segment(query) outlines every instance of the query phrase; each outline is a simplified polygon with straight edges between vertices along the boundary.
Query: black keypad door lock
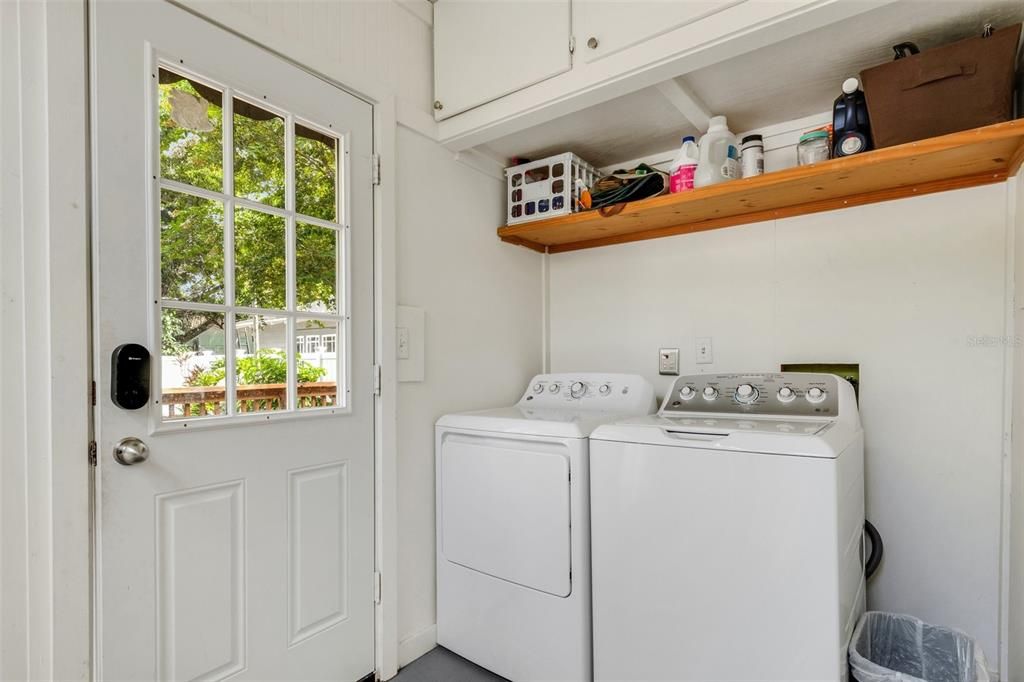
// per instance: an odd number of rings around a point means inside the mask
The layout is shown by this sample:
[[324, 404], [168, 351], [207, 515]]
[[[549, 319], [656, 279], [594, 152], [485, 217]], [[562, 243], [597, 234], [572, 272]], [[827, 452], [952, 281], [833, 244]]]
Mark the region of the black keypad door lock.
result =
[[111, 400], [118, 407], [128, 410], [139, 410], [148, 403], [150, 388], [150, 353], [143, 345], [132, 343], [126, 343], [114, 348], [111, 359]]

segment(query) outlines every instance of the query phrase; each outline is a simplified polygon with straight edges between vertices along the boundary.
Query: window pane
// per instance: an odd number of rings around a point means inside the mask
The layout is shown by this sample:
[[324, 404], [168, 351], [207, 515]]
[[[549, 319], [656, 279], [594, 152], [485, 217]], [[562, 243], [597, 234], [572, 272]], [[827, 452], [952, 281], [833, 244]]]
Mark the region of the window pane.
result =
[[287, 320], [283, 317], [254, 316], [238, 314], [235, 319], [237, 343], [235, 363], [237, 380], [236, 393], [236, 408], [239, 413], [259, 412], [283, 410], [287, 408]]
[[221, 191], [223, 187], [222, 114], [222, 95], [220, 91], [160, 67], [158, 74], [160, 145], [160, 171], [162, 177], [210, 190]]
[[336, 321], [305, 319], [300, 318], [296, 322], [296, 347], [301, 349], [297, 358], [298, 378], [298, 405], [299, 409], [318, 407], [330, 407], [338, 404], [337, 392], [339, 358], [338, 347], [338, 325]]
[[224, 293], [223, 204], [217, 202], [163, 189], [161, 196], [160, 224], [161, 294], [163, 299], [207, 303], [224, 303]]
[[296, 209], [299, 213], [327, 220], [333, 221], [337, 219], [338, 139], [296, 124], [295, 134]]
[[218, 415], [225, 413], [225, 342], [224, 317], [222, 313], [164, 308], [161, 312], [162, 331], [161, 356], [161, 412], [164, 420]]
[[285, 179], [285, 131], [283, 118], [266, 110], [235, 97], [233, 101], [234, 167], [235, 195], [277, 207], [284, 207]]
[[285, 218], [248, 209], [237, 208], [235, 212], [234, 243], [235, 265], [235, 301], [238, 306], [284, 309], [286, 304], [286, 293], [285, 289], [286, 267]]
[[296, 226], [296, 250], [297, 304], [299, 310], [332, 313], [337, 311], [337, 294], [336, 290], [338, 253], [338, 230], [299, 223]]

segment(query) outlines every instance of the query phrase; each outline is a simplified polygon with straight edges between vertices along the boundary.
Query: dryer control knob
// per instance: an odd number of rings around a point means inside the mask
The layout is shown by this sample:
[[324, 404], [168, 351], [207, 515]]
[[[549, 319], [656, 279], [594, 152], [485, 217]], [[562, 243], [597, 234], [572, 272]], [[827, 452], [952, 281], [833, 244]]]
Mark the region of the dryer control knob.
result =
[[816, 403], [822, 402], [826, 396], [826, 392], [822, 389], [818, 387], [810, 387], [806, 393], [806, 397], [809, 402]]
[[737, 402], [744, 404], [750, 404], [756, 401], [759, 395], [758, 390], [750, 384], [742, 384], [736, 387], [734, 396]]
[[680, 397], [684, 400], [690, 400], [694, 398], [697, 392], [692, 387], [687, 385], [681, 388], [678, 393]]
[[789, 387], [782, 387], [777, 391], [777, 396], [780, 401], [785, 403], [790, 402], [795, 399], [795, 392]]
[[542, 393], [544, 389], [543, 385], [544, 384], [538, 383], [533, 386], [533, 392], [536, 394]]
[[601, 395], [606, 395], [610, 394], [611, 390], [611, 386], [609, 384], [605, 384], [600, 387], [599, 391]]
[[558, 393], [560, 389], [560, 384], [556, 383], [554, 383], [550, 385], [548, 390], [552, 393]]
[[586, 393], [587, 387], [583, 382], [577, 381], [570, 385], [570, 393], [571, 397], [576, 398], [580, 398]]
[[719, 391], [715, 388], [711, 386], [706, 386], [703, 391], [703, 398], [709, 401], [714, 400], [718, 397]]

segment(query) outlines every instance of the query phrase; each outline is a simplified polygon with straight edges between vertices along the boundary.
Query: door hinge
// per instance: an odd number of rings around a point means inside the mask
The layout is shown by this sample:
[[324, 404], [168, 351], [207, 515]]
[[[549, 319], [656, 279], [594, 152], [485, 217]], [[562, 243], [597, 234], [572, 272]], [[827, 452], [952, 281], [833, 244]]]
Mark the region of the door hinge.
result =
[[372, 184], [378, 187], [381, 183], [381, 158], [379, 154], [373, 153], [371, 156], [371, 164]]
[[91, 393], [91, 405], [94, 406], [96, 405], [97, 389], [95, 381], [92, 381], [91, 384], [90, 395]]
[[574, 54], [576, 42], [575, 36], [570, 36], [569, 43], [569, 52], [570, 54]]
[[88, 461], [91, 466], [97, 466], [97, 442], [93, 440], [88, 443]]
[[381, 395], [382, 379], [382, 368], [380, 364], [375, 364], [373, 370], [374, 374], [373, 385], [373, 393], [376, 397]]
[[381, 580], [381, 576], [380, 572], [375, 571], [373, 579], [374, 579], [374, 604], [381, 604], [382, 585]]

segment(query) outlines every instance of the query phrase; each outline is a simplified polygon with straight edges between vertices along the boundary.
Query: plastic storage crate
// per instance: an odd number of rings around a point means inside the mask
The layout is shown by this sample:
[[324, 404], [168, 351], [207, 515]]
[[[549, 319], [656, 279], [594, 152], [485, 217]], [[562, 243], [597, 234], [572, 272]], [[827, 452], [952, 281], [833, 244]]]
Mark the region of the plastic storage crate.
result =
[[579, 210], [578, 200], [580, 191], [576, 181], [581, 180], [583, 185], [589, 189], [597, 179], [597, 172], [594, 167], [571, 152], [568, 152], [514, 166], [505, 170], [507, 182], [507, 224], [511, 225], [573, 213]]

